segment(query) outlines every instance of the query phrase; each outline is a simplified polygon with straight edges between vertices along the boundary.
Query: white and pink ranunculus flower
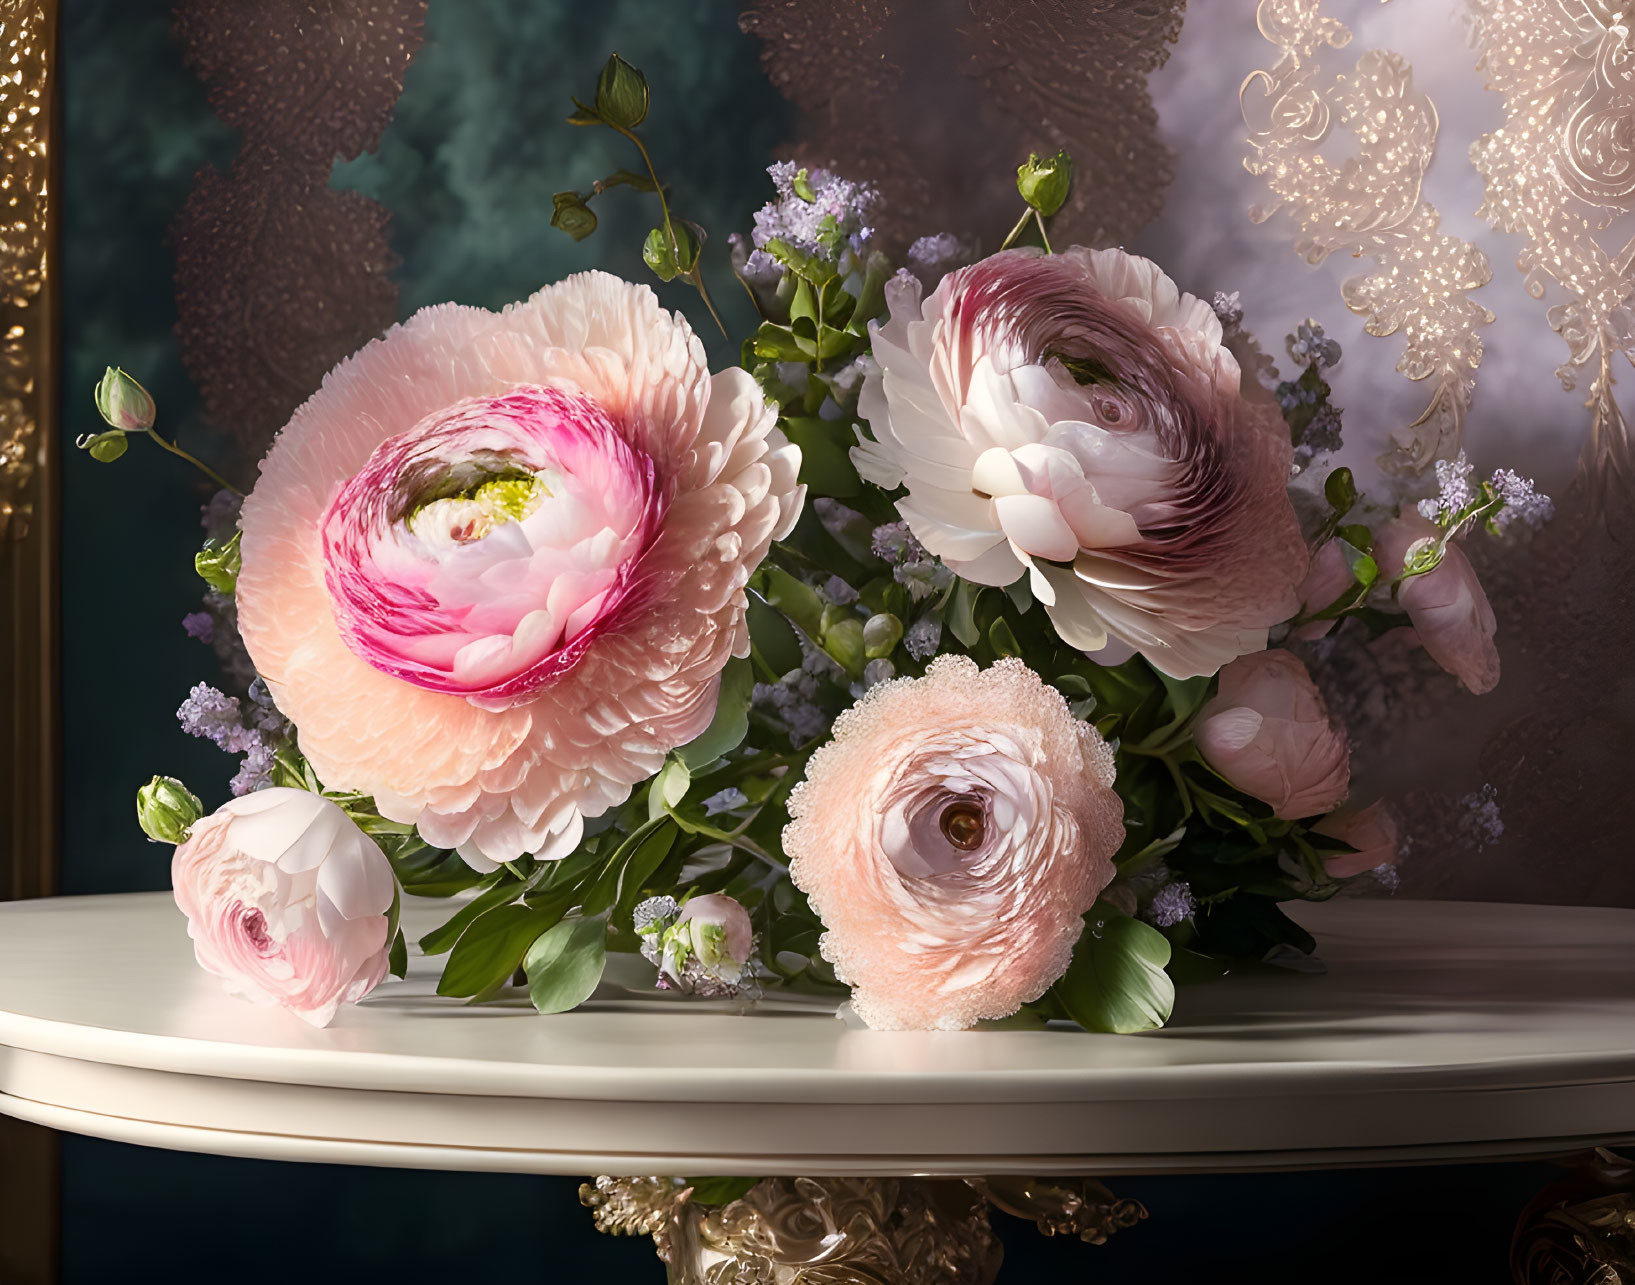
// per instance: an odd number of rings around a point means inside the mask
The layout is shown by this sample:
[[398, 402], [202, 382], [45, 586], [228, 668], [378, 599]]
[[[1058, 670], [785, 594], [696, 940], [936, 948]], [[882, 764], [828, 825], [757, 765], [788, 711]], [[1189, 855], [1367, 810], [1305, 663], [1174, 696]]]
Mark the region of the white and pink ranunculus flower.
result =
[[299, 732], [299, 746], [326, 785], [372, 795], [383, 814], [483, 870], [525, 854], [557, 859], [578, 845], [585, 818], [601, 815], [710, 724], [725, 662], [748, 653], [745, 584], [775, 538], [791, 529], [802, 503], [798, 452], [775, 427], [776, 413], [744, 370], [709, 373], [701, 344], [683, 319], [661, 308], [650, 290], [598, 272], [571, 277], [500, 313], [452, 305], [425, 309], [336, 368], [280, 434], [243, 509], [239, 620], [252, 661]]
[[1087, 911], [1115, 874], [1112, 859], [1123, 838], [1122, 803], [1114, 791], [1113, 752], [1092, 727], [1072, 717], [1063, 698], [1017, 659], [1002, 660], [984, 671], [966, 657], [941, 656], [919, 677], [879, 683], [835, 722], [834, 739], [815, 754], [788, 804], [792, 820], [783, 833], [792, 877], [825, 925], [820, 951], [853, 990], [853, 1007], [869, 1026], [884, 1029], [963, 1029], [980, 1020], [1005, 1017], [1043, 994], [1067, 968]]
[[396, 889], [390, 865], [378, 846], [333, 802], [300, 789], [268, 788], [237, 798], [195, 824], [172, 858], [172, 882], [176, 903], [186, 916], [199, 966], [221, 979], [231, 993], [256, 1003], [280, 1005], [315, 1026], [328, 1025], [340, 1004], [356, 1002], [376, 987], [388, 973], [389, 919]]
[[1236, 360], [1223, 346], [1220, 322], [1208, 304], [1180, 291], [1152, 262], [1120, 251], [1074, 248], [1056, 255], [1012, 249], [950, 274], [923, 303], [917, 282], [900, 275], [888, 289], [891, 321], [875, 330], [873, 353], [880, 371], [866, 382], [860, 406], [873, 434], [852, 451], [864, 479], [885, 487], [907, 486], [897, 508], [918, 540], [964, 579], [1006, 586], [1025, 574], [1065, 642], [1112, 662], [1137, 651], [1163, 672], [1180, 677], [1214, 674], [1226, 661], [1265, 647], [1269, 627], [1294, 615], [1308, 558], [1286, 489], [1292, 453], [1286, 425], [1268, 397], [1245, 397]]
[[[1434, 660], [1472, 693], [1484, 694], [1498, 685], [1501, 663], [1494, 639], [1497, 627], [1495, 615], [1472, 565], [1458, 545], [1449, 544], [1435, 570], [1404, 580], [1397, 592], [1397, 601], [1406, 611], [1419, 641]], [[1382, 578], [1393, 579], [1400, 574], [1415, 545], [1438, 537], [1440, 528], [1412, 511], [1385, 525], [1377, 534], [1375, 552]]]
[[1276, 817], [1290, 821], [1328, 812], [1342, 802], [1348, 792], [1350, 764], [1348, 740], [1343, 730], [1332, 723], [1319, 691], [1302, 662], [1287, 650], [1275, 649], [1239, 658], [1221, 670], [1218, 692], [1200, 711], [1193, 735], [1204, 760], [1235, 788], [1270, 805]]

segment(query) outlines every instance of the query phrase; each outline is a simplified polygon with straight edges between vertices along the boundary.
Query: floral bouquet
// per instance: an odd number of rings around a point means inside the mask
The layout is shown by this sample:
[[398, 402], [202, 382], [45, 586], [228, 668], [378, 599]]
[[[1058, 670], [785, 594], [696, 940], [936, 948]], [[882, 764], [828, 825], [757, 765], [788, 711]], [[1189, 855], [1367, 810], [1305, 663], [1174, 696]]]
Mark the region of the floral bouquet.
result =
[[[1248, 962], [1300, 966], [1315, 946], [1281, 904], [1394, 881], [1397, 829], [1386, 802], [1352, 797], [1348, 745], [1306, 663], [1342, 637], [1420, 648], [1473, 693], [1498, 682], [1493, 615], [1459, 540], [1547, 518], [1550, 502], [1505, 470], [1477, 483], [1464, 459], [1438, 464], [1436, 497], [1366, 499], [1332, 456], [1341, 426], [1323, 374], [1340, 352], [1313, 322], [1289, 339], [1293, 377], [1279, 384], [1231, 297], [1184, 294], [1154, 263], [1119, 250], [1051, 246], [1048, 230], [1073, 178], [1064, 154], [1020, 166], [1020, 218], [994, 254], [956, 235], [926, 235], [895, 260], [871, 229], [877, 193], [824, 170], [773, 165], [774, 198], [731, 243], [731, 268], [761, 317], [736, 367], [711, 372], [699, 337], [647, 287], [590, 271], [496, 313], [452, 304], [424, 309], [338, 366], [276, 438], [247, 496], [225, 487], [206, 509], [205, 608], [184, 623], [223, 657], [227, 690], [199, 684], [179, 711], [183, 727], [242, 757], [231, 800], [211, 814], [179, 781], [157, 776], [138, 796], [147, 835], [175, 846], [172, 880], [201, 964], [239, 994], [322, 1024], [408, 965], [401, 896], [450, 898], [453, 913], [415, 945], [443, 962], [439, 994], [479, 1000], [523, 984], [541, 1013], [574, 1009], [598, 989], [610, 951], [643, 956], [656, 988], [742, 1003], [773, 987], [833, 992], [868, 1027], [957, 1029], [1008, 1018], [1137, 1033], [1169, 1019], [1176, 987]], [[556, 199], [552, 224], [578, 240], [595, 231], [593, 204], [617, 186], [648, 194], [659, 212], [643, 256], [660, 280], [691, 283], [710, 317], [705, 230], [677, 214], [637, 131], [649, 109], [646, 79], [616, 56], [570, 122], [623, 134], [644, 165]], [[97, 391], [108, 430], [81, 443], [106, 462], [144, 432], [173, 452], [139, 383], [112, 369]]]

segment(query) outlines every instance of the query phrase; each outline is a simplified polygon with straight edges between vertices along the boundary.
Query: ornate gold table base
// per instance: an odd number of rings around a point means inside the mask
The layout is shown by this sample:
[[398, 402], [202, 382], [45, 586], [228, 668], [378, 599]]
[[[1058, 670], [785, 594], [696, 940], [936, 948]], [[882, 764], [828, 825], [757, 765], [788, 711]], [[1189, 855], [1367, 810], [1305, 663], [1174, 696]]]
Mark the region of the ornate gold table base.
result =
[[1118, 1198], [1095, 1179], [1034, 1179], [1018, 1177], [951, 1179], [767, 1178], [727, 1204], [712, 1206], [692, 1202], [693, 1189], [677, 1178], [598, 1178], [580, 1188], [581, 1201], [591, 1209], [598, 1230], [612, 1234], [651, 1235], [672, 1285], [991, 1285], [1001, 1265], [1002, 1249], [989, 1222], [988, 1205], [1033, 1222], [1044, 1235], [1073, 1235], [1096, 1245], [1148, 1215], [1138, 1202]]
[[1542, 1190], [1521, 1215], [1512, 1245], [1511, 1266], [1516, 1285], [1635, 1285], [1635, 1161], [1602, 1149], [1592, 1154], [1570, 1175]]

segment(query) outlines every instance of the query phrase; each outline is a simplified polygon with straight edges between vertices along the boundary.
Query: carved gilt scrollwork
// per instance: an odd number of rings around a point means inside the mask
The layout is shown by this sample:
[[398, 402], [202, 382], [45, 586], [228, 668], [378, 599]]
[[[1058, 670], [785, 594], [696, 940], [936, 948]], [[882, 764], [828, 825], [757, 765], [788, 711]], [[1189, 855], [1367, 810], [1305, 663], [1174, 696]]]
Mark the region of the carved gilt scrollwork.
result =
[[[1257, 15], [1261, 34], [1281, 51], [1274, 67], [1252, 73], [1240, 89], [1240, 105], [1251, 136], [1246, 168], [1264, 178], [1275, 200], [1249, 211], [1258, 223], [1285, 209], [1301, 228], [1294, 248], [1314, 265], [1338, 250], [1373, 260], [1375, 271], [1346, 281], [1341, 289], [1346, 306], [1363, 317], [1367, 333], [1379, 337], [1400, 333], [1407, 342], [1396, 369], [1410, 380], [1429, 382], [1433, 390], [1425, 410], [1414, 422], [1392, 433], [1393, 448], [1380, 462], [1391, 472], [1416, 473], [1457, 451], [1483, 348], [1480, 330], [1494, 315], [1468, 295], [1491, 279], [1491, 266], [1479, 248], [1439, 230], [1440, 214], [1421, 194], [1421, 183], [1433, 156], [1439, 124], [1434, 103], [1414, 85], [1412, 66], [1399, 55], [1382, 49], [1363, 52], [1346, 75], [1328, 76], [1320, 63], [1325, 50], [1345, 48], [1353, 34], [1343, 23], [1321, 12], [1319, 0], [1261, 0]], [[1320, 149], [1339, 127], [1354, 136], [1355, 152], [1339, 163], [1326, 159]]]
[[680, 1179], [600, 1177], [580, 1188], [581, 1201], [591, 1209], [597, 1228], [610, 1234], [651, 1234], [659, 1257], [667, 1263], [671, 1285], [992, 1285], [1003, 1255], [989, 1222], [988, 1204], [1035, 1223], [1045, 1235], [1065, 1234], [1095, 1244], [1148, 1216], [1137, 1202], [1119, 1199], [1094, 1179], [1039, 1179], [1008, 1177], [954, 1179], [765, 1178], [739, 1198], [717, 1207], [695, 1204]]

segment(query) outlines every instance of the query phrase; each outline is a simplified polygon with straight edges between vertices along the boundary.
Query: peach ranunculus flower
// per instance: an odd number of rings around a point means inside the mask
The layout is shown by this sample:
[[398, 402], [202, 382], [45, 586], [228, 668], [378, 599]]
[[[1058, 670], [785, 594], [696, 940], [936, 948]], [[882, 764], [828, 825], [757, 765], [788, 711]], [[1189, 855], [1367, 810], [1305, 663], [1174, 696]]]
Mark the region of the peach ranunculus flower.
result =
[[1236, 788], [1270, 805], [1278, 819], [1293, 820], [1328, 812], [1345, 798], [1349, 784], [1349, 745], [1344, 731], [1332, 723], [1322, 697], [1301, 661], [1287, 650], [1275, 649], [1239, 658], [1221, 670], [1218, 693], [1200, 711], [1193, 735], [1200, 752], [1209, 765]]
[[1325, 856], [1325, 867], [1332, 878], [1347, 878], [1396, 863], [1398, 856], [1398, 826], [1389, 806], [1382, 800], [1360, 810], [1341, 809], [1330, 814], [1311, 828], [1314, 833], [1335, 839], [1354, 848], [1355, 852]]
[[978, 584], [1007, 585], [1025, 574], [1064, 641], [1088, 653], [1107, 649], [1109, 662], [1138, 651], [1162, 672], [1179, 677], [1213, 674], [1230, 659], [1265, 647], [1269, 627], [1294, 615], [1308, 558], [1287, 489], [1292, 453], [1287, 427], [1271, 399], [1244, 396], [1237, 359], [1221, 345], [1222, 325], [1208, 304], [1184, 293], [1150, 261], [1118, 251], [1074, 248], [1055, 255], [1011, 249], [948, 275], [923, 304], [917, 282], [900, 275], [888, 289], [890, 324], [874, 327], [873, 354], [880, 372], [868, 378], [859, 404], [874, 439], [862, 438], [852, 455], [864, 479], [887, 488], [907, 486], [898, 508], [916, 538], [959, 575]]
[[[1491, 605], [1465, 553], [1451, 542], [1435, 570], [1404, 580], [1397, 592], [1397, 602], [1405, 609], [1421, 644], [1435, 661], [1474, 694], [1484, 694], [1498, 685], [1501, 662], [1493, 640], [1497, 625]], [[1408, 510], [1401, 517], [1387, 524], [1377, 533], [1375, 553], [1383, 582], [1399, 576], [1414, 544], [1440, 535], [1437, 525]]]
[[390, 864], [377, 845], [333, 802], [303, 790], [273, 787], [235, 798], [195, 824], [171, 860], [175, 902], [185, 915], [199, 965], [222, 980], [230, 992], [256, 1003], [281, 1005], [315, 1026], [327, 1026], [340, 1004], [359, 1001], [384, 979], [388, 970], [389, 916], [397, 890]]
[[382, 813], [484, 870], [524, 854], [557, 859], [578, 845], [584, 821], [616, 805], [710, 723], [727, 659], [748, 654], [745, 583], [775, 537], [791, 529], [802, 503], [797, 451], [775, 427], [776, 412], [743, 369], [709, 374], [702, 345], [682, 318], [661, 308], [651, 290], [596, 272], [571, 277], [498, 314], [453, 304], [425, 309], [337, 367], [279, 435], [243, 508], [238, 617], [252, 661], [299, 732], [299, 746], [327, 786], [373, 795]]
[[1092, 727], [1073, 718], [1063, 698], [1017, 659], [1005, 659], [982, 671], [969, 658], [947, 655], [935, 659], [923, 676], [879, 683], [835, 722], [834, 739], [815, 754], [788, 804], [793, 819], [783, 832], [791, 875], [825, 925], [820, 951], [853, 990], [853, 1007], [869, 1026], [881, 1029], [964, 1029], [979, 1020], [1004, 1017], [1041, 995], [1066, 970], [1086, 912], [1114, 875], [1112, 858], [1123, 838], [1122, 803], [1115, 793], [1113, 752]]

